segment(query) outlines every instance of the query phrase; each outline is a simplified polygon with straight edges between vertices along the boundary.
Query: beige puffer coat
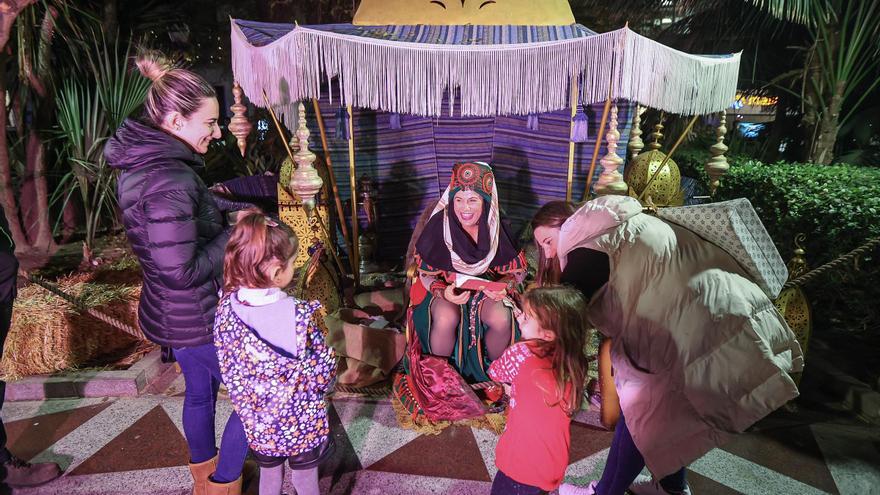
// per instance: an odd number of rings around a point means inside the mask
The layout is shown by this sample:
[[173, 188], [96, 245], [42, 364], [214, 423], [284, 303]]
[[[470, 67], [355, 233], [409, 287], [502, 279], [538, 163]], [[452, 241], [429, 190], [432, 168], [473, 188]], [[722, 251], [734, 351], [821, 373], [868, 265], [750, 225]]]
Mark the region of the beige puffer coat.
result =
[[620, 196], [606, 196], [587, 203], [562, 225], [558, 248], [561, 267], [565, 267], [567, 252], [584, 246], [610, 255], [610, 280], [591, 300], [589, 308], [591, 320], [602, 333], [613, 339], [612, 356], [616, 384], [626, 424], [650, 471], [659, 479], [694, 461], [799, 394], [789, 374], [802, 370], [803, 356], [795, 336], [767, 296], [728, 253], [686, 229], [646, 214], [636, 199]]

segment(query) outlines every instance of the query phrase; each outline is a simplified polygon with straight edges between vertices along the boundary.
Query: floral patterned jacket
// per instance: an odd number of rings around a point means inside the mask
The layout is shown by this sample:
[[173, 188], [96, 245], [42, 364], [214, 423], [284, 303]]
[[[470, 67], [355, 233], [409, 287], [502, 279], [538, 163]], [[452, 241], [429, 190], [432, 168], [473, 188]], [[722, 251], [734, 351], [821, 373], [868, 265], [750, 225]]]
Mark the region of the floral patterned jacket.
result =
[[326, 393], [331, 387], [336, 374], [336, 359], [334, 351], [326, 343], [314, 320], [314, 314], [321, 304], [317, 302], [297, 301], [295, 314], [289, 315], [299, 342], [307, 342], [296, 357], [269, 344], [239, 318], [232, 308], [229, 294], [225, 294], [219, 303], [214, 329], [214, 340], [218, 355], [221, 373], [235, 411], [241, 419], [251, 448], [259, 454], [276, 457], [289, 457], [309, 451], [320, 446], [327, 438], [330, 430], [327, 415]]

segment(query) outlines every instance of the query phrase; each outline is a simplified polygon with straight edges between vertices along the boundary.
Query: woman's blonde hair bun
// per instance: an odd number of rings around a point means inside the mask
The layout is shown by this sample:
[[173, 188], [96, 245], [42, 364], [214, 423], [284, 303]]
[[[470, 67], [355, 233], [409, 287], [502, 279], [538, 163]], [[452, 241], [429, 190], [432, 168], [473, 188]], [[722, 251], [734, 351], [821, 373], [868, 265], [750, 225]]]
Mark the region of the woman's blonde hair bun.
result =
[[139, 51], [135, 63], [142, 75], [154, 82], [158, 80], [168, 72], [174, 68], [174, 64], [163, 54], [157, 50], [147, 49]]

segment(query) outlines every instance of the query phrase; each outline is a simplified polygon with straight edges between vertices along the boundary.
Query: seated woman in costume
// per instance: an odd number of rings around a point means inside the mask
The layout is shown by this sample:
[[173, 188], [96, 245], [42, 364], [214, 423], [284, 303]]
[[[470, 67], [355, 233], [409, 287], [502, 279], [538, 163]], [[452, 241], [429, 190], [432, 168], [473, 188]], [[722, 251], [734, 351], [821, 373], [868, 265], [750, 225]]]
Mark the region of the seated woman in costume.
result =
[[[487, 412], [467, 383], [490, 381], [486, 373], [490, 363], [518, 338], [518, 330], [510, 309], [510, 301], [517, 296], [526, 273], [526, 259], [500, 221], [497, 191], [492, 170], [485, 162], [455, 164], [451, 181], [439, 200], [416, 243], [415, 262], [418, 268], [418, 279], [413, 283], [410, 294], [410, 316], [408, 320], [407, 383], [413, 399], [429, 420], [454, 420], [480, 416]], [[462, 290], [455, 287], [455, 277], [462, 274], [505, 283], [501, 290]]]

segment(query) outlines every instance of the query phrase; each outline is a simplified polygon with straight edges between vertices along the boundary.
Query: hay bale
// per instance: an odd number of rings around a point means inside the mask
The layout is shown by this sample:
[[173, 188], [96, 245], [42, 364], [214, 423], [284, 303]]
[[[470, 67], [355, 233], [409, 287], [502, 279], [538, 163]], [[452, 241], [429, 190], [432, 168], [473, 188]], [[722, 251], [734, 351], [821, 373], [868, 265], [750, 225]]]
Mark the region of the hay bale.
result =
[[[81, 313], [65, 301], [35, 284], [30, 284], [20, 289], [14, 305], [12, 324], [6, 342], [4, 353], [0, 362], [0, 373], [6, 379], [87, 367], [121, 365], [120, 360], [130, 363], [133, 352], [138, 357], [155, 347], [131, 336], [85, 313]], [[141, 286], [139, 273], [130, 269], [123, 271], [109, 269], [85, 273], [77, 273], [59, 278], [55, 283], [62, 291], [78, 297], [88, 306], [135, 326], [137, 321], [137, 309]]]

